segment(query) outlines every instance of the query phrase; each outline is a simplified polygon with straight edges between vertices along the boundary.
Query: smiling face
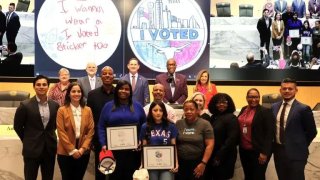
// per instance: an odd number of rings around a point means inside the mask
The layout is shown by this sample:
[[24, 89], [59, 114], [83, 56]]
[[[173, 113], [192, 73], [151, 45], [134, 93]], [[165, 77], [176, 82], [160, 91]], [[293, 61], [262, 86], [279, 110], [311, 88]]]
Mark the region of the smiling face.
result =
[[227, 100], [223, 98], [224, 99], [220, 99], [216, 104], [216, 107], [219, 112], [222, 113], [226, 111], [228, 107], [228, 101]]
[[133, 75], [137, 73], [140, 67], [140, 66], [137, 60], [135, 59], [131, 59], [128, 64], [127, 67], [130, 73], [133, 74]]
[[59, 73], [59, 81], [63, 84], [67, 84], [69, 82], [70, 76], [69, 72], [65, 70], [61, 70]]
[[154, 121], [156, 124], [160, 124], [162, 122], [163, 112], [162, 108], [158, 105], [157, 105], [153, 107], [152, 110], [152, 116], [154, 120]]
[[91, 77], [95, 76], [97, 71], [97, 67], [95, 63], [88, 63], [86, 67], [86, 71], [89, 76]]
[[295, 83], [291, 83], [291, 82], [289, 83], [281, 83], [280, 93], [282, 96], [282, 97], [285, 101], [289, 101], [294, 98], [298, 90]]
[[120, 100], [128, 100], [130, 95], [130, 86], [128, 84], [124, 84], [126, 85], [121, 86], [118, 92], [118, 96]]
[[200, 77], [200, 81], [201, 85], [206, 85], [208, 82], [208, 77], [209, 79], [208, 74], [207, 72], [203, 72]]
[[173, 74], [175, 72], [177, 65], [176, 66], [176, 61], [173, 59], [169, 59], [167, 62], [167, 69], [168, 73]]
[[259, 92], [258, 92], [255, 90], [250, 90], [247, 94], [247, 95], [246, 99], [249, 107], [254, 108], [258, 106], [260, 101], [260, 96]]
[[159, 102], [163, 100], [165, 92], [164, 89], [163, 85], [159, 84], [155, 84], [153, 88], [153, 89], [152, 93], [155, 101], [159, 101]]
[[199, 115], [199, 111], [195, 105], [195, 104], [190, 102], [186, 102], [183, 107], [185, 118], [188, 121], [186, 122], [190, 122], [190, 123], [194, 121], [195, 121], [195, 120]]
[[114, 78], [113, 73], [113, 69], [110, 67], [104, 67], [101, 72], [101, 78], [104, 86], [105, 85], [112, 85]]
[[196, 95], [193, 99], [198, 105], [198, 109], [201, 110], [205, 109], [204, 108], [204, 99], [202, 95], [200, 94]]
[[81, 99], [82, 95], [81, 89], [79, 85], [75, 85], [71, 88], [70, 95], [71, 103], [79, 103]]
[[38, 79], [35, 83], [34, 85], [34, 89], [36, 94], [39, 98], [42, 97], [46, 96], [47, 94], [48, 89], [49, 89], [47, 80], [45, 79]]

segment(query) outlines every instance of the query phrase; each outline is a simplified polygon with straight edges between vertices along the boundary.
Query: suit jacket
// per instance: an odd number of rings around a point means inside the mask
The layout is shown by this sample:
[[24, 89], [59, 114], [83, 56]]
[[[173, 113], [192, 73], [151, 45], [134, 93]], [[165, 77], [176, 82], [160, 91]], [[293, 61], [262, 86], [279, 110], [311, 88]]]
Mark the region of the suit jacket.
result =
[[1, 11], [0, 12], [0, 31], [2, 34], [3, 35], [6, 29], [6, 18], [5, 14]]
[[302, 3], [298, 4], [298, 0], [293, 0], [292, 3], [292, 10], [293, 12], [297, 12], [298, 14], [298, 18], [302, 18], [304, 17], [306, 12], [306, 8], [304, 0], [301, 0], [301, 2]]
[[50, 115], [49, 121], [45, 129], [44, 128], [41, 117], [36, 97], [35, 96], [30, 99], [23, 101], [17, 109], [14, 118], [14, 129], [19, 137], [23, 144], [22, 155], [29, 158], [36, 158], [41, 156], [43, 151], [46, 150], [51, 154], [56, 154], [57, 148], [57, 137], [55, 132], [56, 128], [56, 117], [59, 106], [57, 103], [52, 100], [48, 100]]
[[308, 10], [310, 13], [312, 17], [312, 14], [317, 14], [317, 16], [320, 16], [320, 3], [316, 3], [316, 0], [309, 0], [308, 6]]
[[[150, 101], [150, 95], [148, 81], [146, 78], [138, 74], [137, 80], [136, 84], [135, 89], [133, 92], [133, 100], [134, 100], [140, 103], [143, 107], [149, 103]], [[121, 76], [121, 80], [125, 80], [129, 82], [130, 84], [130, 74], [127, 74], [122, 77]]]
[[[7, 33], [10, 32], [12, 34], [17, 34], [21, 26], [18, 14], [16, 12], [12, 12], [12, 14], [8, 22], [7, 21], [7, 25], [6, 29]], [[7, 12], [6, 15], [6, 19], [8, 18], [9, 12]]]
[[285, 0], [283, 0], [283, 5], [281, 10], [280, 1], [278, 0], [276, 2], [275, 0], [274, 8], [275, 12], [280, 12], [282, 14], [286, 12], [287, 12], [287, 1]]
[[23, 58], [23, 56], [21, 52], [15, 52], [17, 53], [9, 54], [7, 58], [2, 61], [1, 62], [2, 65], [13, 66], [18, 66], [20, 65]]
[[58, 154], [63, 155], [67, 155], [75, 149], [79, 149], [81, 148], [85, 149], [85, 152], [89, 150], [94, 133], [94, 124], [92, 112], [90, 108], [86, 106], [82, 108], [81, 109], [81, 118], [80, 135], [79, 140], [78, 147], [76, 147], [76, 129], [75, 122], [71, 106], [63, 106], [59, 108], [57, 115], [57, 129], [59, 140], [57, 151]]
[[[80, 78], [76, 81], [79, 83], [83, 90], [85, 99], [87, 99], [88, 95], [88, 94], [91, 90], [90, 82], [89, 81], [89, 77], [87, 76], [85, 76]], [[95, 85], [95, 89], [101, 86], [103, 85], [101, 84], [103, 84], [101, 79], [100, 77], [96, 77]]]
[[[273, 115], [271, 110], [260, 105], [258, 106], [257, 106], [255, 114], [252, 121], [252, 133], [251, 135], [252, 145], [254, 149], [255, 150], [266, 155], [271, 156], [272, 142], [273, 142], [274, 134], [275, 119]], [[243, 113], [247, 106], [246, 106], [241, 109], [239, 116]]]
[[283, 36], [285, 29], [284, 23], [281, 19], [280, 22], [280, 30], [277, 23], [277, 21], [273, 21], [272, 24], [272, 38], [275, 39], [279, 36], [282, 37], [283, 37]]
[[183, 75], [178, 73], [175, 73], [175, 91], [173, 95], [172, 94], [170, 84], [167, 82], [168, 76], [169, 78], [168, 73], [163, 73], [156, 76], [156, 79], [155, 83], [159, 83], [163, 85], [165, 89], [165, 96], [163, 101], [166, 103], [168, 102], [173, 103], [178, 102], [178, 104], [183, 104], [184, 102], [187, 98], [188, 97], [187, 82], [186, 76]]
[[263, 17], [259, 19], [257, 24], [257, 28], [259, 32], [260, 36], [260, 39], [265, 40], [270, 40], [271, 34], [270, 28], [272, 24], [272, 20], [273, 19], [269, 18], [268, 17], [269, 23], [268, 27], [267, 25], [264, 17]]
[[[309, 152], [308, 147], [317, 134], [317, 131], [313, 114], [309, 106], [303, 104], [296, 100], [294, 100], [288, 115], [285, 130], [284, 141], [285, 150], [288, 158], [292, 160], [307, 160]], [[276, 117], [283, 102], [281, 101], [272, 105], [272, 110], [275, 117]], [[273, 127], [276, 129], [276, 126]]]

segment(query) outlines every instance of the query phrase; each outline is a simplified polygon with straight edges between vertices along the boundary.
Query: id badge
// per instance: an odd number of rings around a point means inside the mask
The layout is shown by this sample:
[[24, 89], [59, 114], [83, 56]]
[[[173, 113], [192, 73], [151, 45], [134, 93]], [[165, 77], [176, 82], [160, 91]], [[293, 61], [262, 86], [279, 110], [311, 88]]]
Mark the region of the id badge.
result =
[[243, 134], [247, 134], [247, 127], [243, 127], [242, 132], [243, 130]]

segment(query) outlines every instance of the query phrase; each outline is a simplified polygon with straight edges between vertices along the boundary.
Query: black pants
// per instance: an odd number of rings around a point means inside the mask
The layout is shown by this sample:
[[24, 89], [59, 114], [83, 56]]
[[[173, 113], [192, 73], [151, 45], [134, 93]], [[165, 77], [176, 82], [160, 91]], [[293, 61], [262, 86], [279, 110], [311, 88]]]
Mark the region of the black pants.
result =
[[95, 173], [95, 180], [104, 180], [106, 179], [106, 175], [102, 174], [98, 169], [99, 163], [100, 163], [99, 156], [101, 149], [100, 143], [99, 143], [97, 139], [95, 139], [93, 140], [94, 146], [95, 162], [95, 167], [94, 165]]
[[18, 32], [12, 32], [6, 31], [7, 42], [10, 43], [8, 42], [12, 43], [16, 43], [15, 42]]
[[133, 174], [135, 170], [139, 169], [141, 162], [141, 153], [140, 151], [126, 150], [114, 150], [113, 152], [112, 150], [115, 159], [116, 161], [116, 167], [114, 172], [108, 176], [109, 178], [109, 180], [132, 180]]
[[59, 155], [57, 156], [57, 160], [59, 165], [62, 177], [63, 180], [82, 180], [85, 174], [89, 160], [90, 156], [89, 152], [88, 154], [83, 154], [79, 159], [75, 159], [71, 156]]
[[194, 173], [194, 170], [201, 161], [201, 159], [195, 160], [184, 160], [180, 158], [178, 158], [179, 164], [179, 169], [177, 174], [176, 172], [176, 175], [175, 180], [204, 180], [204, 176], [199, 177], [201, 178], [196, 178], [193, 173]]
[[275, 144], [274, 147], [274, 158], [275, 166], [277, 174], [279, 180], [304, 180], [305, 178], [304, 171], [307, 160], [289, 160], [286, 154], [285, 148], [284, 146]]
[[[264, 47], [264, 45], [269, 55], [269, 49], [270, 41], [270, 37], [265, 39], [264, 38], [260, 38], [260, 47]], [[260, 51], [260, 57], [262, 60], [264, 56], [263, 55], [263, 51]]]
[[24, 172], [25, 180], [36, 180], [37, 178], [39, 166], [41, 169], [42, 180], [52, 180], [53, 178], [55, 162], [55, 154], [50, 154], [45, 150], [44, 150], [41, 156], [37, 158], [32, 158], [24, 157]]
[[246, 150], [240, 147], [239, 146], [239, 150], [240, 158], [244, 173], [245, 177], [245, 180], [265, 180], [265, 174], [270, 157], [268, 157], [268, 159], [266, 163], [262, 165], [260, 164], [259, 163], [258, 159], [260, 153], [254, 150]]

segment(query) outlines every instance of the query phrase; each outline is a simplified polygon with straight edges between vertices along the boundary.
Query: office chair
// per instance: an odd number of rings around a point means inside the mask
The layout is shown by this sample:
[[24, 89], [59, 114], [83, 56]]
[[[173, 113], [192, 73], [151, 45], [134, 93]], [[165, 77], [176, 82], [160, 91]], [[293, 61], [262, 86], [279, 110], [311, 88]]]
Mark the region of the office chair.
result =
[[239, 17], [253, 17], [253, 5], [247, 4], [243, 4], [239, 5]]
[[17, 6], [16, 7], [16, 11], [27, 12], [30, 4], [30, 0], [18, 0]]
[[277, 102], [282, 101], [282, 98], [280, 94], [276, 93], [272, 94], [268, 94], [262, 95], [262, 106], [266, 107], [267, 108], [271, 108], [271, 106], [272, 104]]
[[16, 91], [13, 90], [9, 91], [0, 91], [0, 107], [17, 107], [19, 106], [21, 101], [28, 99], [30, 97], [30, 93], [29, 92], [21, 91]]
[[230, 3], [226, 2], [219, 2], [221, 3], [216, 3], [217, 15], [217, 17], [230, 17], [231, 15]]

